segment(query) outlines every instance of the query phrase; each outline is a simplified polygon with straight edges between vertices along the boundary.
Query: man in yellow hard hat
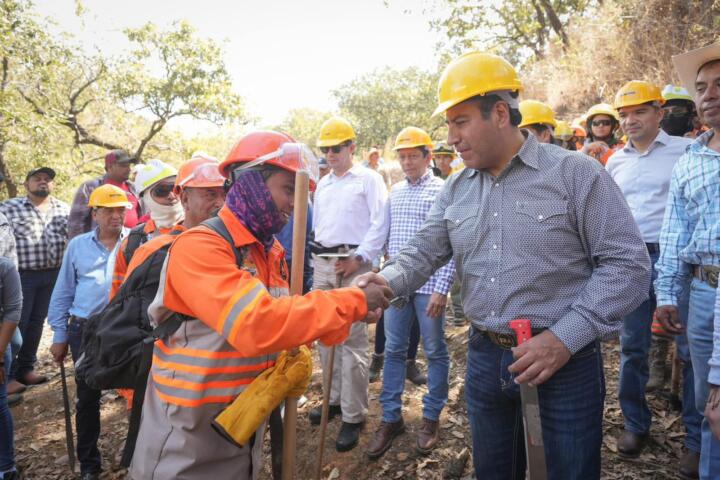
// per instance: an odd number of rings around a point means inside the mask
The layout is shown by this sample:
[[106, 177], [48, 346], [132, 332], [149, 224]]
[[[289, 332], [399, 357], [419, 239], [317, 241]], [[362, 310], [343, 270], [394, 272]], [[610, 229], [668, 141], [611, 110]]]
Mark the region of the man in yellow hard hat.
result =
[[[103, 309], [108, 302], [115, 256], [121, 240], [128, 230], [123, 226], [125, 214], [132, 206], [125, 191], [115, 185], [105, 184], [94, 189], [90, 195], [87, 206], [92, 210], [92, 220], [96, 227], [91, 231], [74, 237], [68, 244], [51, 298], [48, 313], [48, 321], [54, 333], [50, 352], [57, 363], [63, 362], [70, 347], [74, 363], [81, 357], [83, 331], [88, 318]], [[76, 408], [77, 450], [82, 480], [98, 480], [101, 469], [101, 455], [97, 445], [100, 432], [100, 403], [101, 391], [90, 388], [81, 377], [76, 376], [77, 398]]]
[[524, 128], [528, 130], [537, 137], [538, 141], [542, 143], [553, 143], [553, 130], [557, 125], [552, 108], [548, 105], [542, 102], [534, 100], [525, 100], [519, 103], [519, 108], [522, 118], [519, 128]]
[[585, 115], [587, 123], [587, 137], [582, 148], [582, 152], [598, 160], [602, 165], [606, 164], [607, 160], [617, 149], [621, 148], [623, 144], [615, 136], [619, 126], [619, 118], [616, 111], [611, 105], [605, 103], [601, 103], [592, 106]]
[[[385, 312], [384, 324], [386, 341], [382, 391], [379, 398], [383, 409], [382, 422], [368, 446], [367, 454], [369, 458], [376, 459], [383, 455], [390, 447], [394, 438], [403, 432], [405, 427], [401, 411], [406, 372], [406, 364], [413, 323], [418, 322], [424, 350], [428, 365], [428, 392], [423, 398], [422, 425], [417, 433], [416, 450], [423, 455], [428, 453], [438, 444], [440, 415], [447, 401], [448, 388], [449, 357], [444, 336], [444, 315], [447, 297], [453, 279], [454, 265], [451, 261], [430, 278], [428, 282], [412, 293], [406, 305], [397, 308], [392, 307]], [[432, 159], [432, 140], [424, 130], [416, 127], [406, 127], [397, 136], [394, 148], [407, 179], [393, 186], [388, 203], [390, 221], [387, 256], [390, 260], [422, 226], [444, 181], [434, 175], [430, 167]]]
[[436, 147], [432, 151], [432, 157], [436, 167], [433, 170], [437, 169], [436, 175], [445, 181], [453, 171], [452, 163], [458, 157], [454, 150], [445, 143], [439, 142]]
[[[618, 112], [621, 128], [629, 141], [608, 159], [606, 169], [624, 195], [642, 235], [654, 267], [660, 254], [659, 238], [665, 211], [672, 172], [678, 160], [692, 142], [690, 139], [669, 135], [659, 128], [664, 115], [662, 108], [664, 100], [658, 87], [648, 82], [633, 80], [622, 86], [616, 95], [614, 106]], [[645, 397], [648, 380], [648, 358], [651, 353], [664, 363], [667, 355], [669, 341], [660, 338], [652, 341], [651, 323], [656, 306], [654, 290], [650, 287], [648, 299], [623, 318], [623, 328], [621, 338], [621, 363], [618, 395], [624, 418], [624, 430], [617, 441], [618, 452], [624, 457], [638, 457], [649, 439], [651, 423], [651, 413]], [[685, 443], [687, 451], [680, 462], [680, 473], [683, 478], [697, 478], [700, 449], [700, 425], [702, 418], [695, 409], [688, 409], [682, 417], [688, 433]], [[694, 404], [692, 367], [685, 335], [677, 335], [678, 353], [685, 364], [684, 374], [683, 403], [688, 406]], [[687, 297], [681, 301], [683, 319], [687, 314]], [[648, 275], [648, 281], [654, 276], [652, 270]]]
[[[449, 179], [435, 201], [423, 226], [378, 274], [366, 274], [357, 281], [361, 285], [371, 282], [389, 285], [399, 305], [452, 257], [462, 277], [464, 310], [472, 325], [465, 382], [465, 395], [473, 439], [473, 461], [477, 479], [515, 479], [526, 467], [518, 383], [537, 387], [548, 478], [571, 480], [600, 479], [604, 391], [600, 339], [616, 334], [621, 328], [620, 318], [648, 298], [650, 264], [646, 248], [621, 192], [601, 165], [580, 154], [539, 143], [535, 136], [518, 128], [521, 121], [517, 97], [522, 85], [513, 67], [499, 56], [473, 51], [451, 61], [439, 79], [437, 114], [444, 114], [449, 128], [448, 141], [462, 157], [467, 169]], [[518, 346], [508, 322], [514, 319], [530, 319], [534, 337]]]
[[[313, 217], [316, 247], [313, 253], [314, 267], [313, 290], [327, 290], [347, 286], [359, 275], [371, 270], [373, 260], [378, 257], [385, 243], [389, 226], [386, 212], [387, 190], [381, 176], [376, 172], [361, 165], [353, 165], [353, 157], [356, 147], [354, 130], [348, 121], [340, 117], [331, 117], [321, 127], [316, 145], [325, 156], [332, 171], [320, 180], [316, 189]], [[330, 347], [319, 343], [323, 372], [333, 371], [332, 392], [323, 392], [330, 397], [330, 418], [342, 414], [342, 424], [336, 442], [337, 451], [349, 451], [357, 445], [360, 431], [366, 417], [368, 406], [369, 369], [367, 324], [360, 322], [351, 326], [349, 338], [337, 346], [333, 366], [329, 362]], [[321, 408], [317, 407], [310, 412], [311, 424], [320, 424]]]

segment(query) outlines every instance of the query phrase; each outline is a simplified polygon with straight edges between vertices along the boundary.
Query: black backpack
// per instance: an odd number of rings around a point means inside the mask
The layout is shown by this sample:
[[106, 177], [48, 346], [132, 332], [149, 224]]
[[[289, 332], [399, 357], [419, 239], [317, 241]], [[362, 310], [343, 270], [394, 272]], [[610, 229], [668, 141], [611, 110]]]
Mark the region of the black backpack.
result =
[[[82, 341], [83, 354], [75, 366], [77, 376], [93, 389], [134, 389], [133, 402], [128, 434], [121, 463], [124, 467], [129, 465], [137, 436], [147, 380], [152, 361], [153, 346], [156, 340], [170, 337], [189, 317], [176, 313], [154, 329], [150, 323], [147, 312], [158, 291], [161, 272], [169, 249], [173, 242], [169, 242], [150, 256], [127, 277], [116, 295], [102, 311], [91, 316], [85, 324]], [[236, 248], [229, 232], [220, 218], [214, 217], [202, 223], [222, 236], [233, 248], [238, 267], [242, 266], [242, 253]]]

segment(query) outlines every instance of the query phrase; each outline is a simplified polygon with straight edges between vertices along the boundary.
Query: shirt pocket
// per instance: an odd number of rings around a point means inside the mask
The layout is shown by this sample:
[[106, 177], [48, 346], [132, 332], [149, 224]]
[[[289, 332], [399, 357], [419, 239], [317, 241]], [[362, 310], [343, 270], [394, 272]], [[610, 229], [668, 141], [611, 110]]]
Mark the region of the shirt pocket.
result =
[[474, 230], [475, 220], [479, 214], [479, 205], [451, 205], [446, 208], [443, 217], [453, 250], [454, 251], [461, 254], [468, 251], [477, 238], [474, 234]]
[[551, 225], [564, 224], [567, 220], [567, 214], [568, 204], [567, 200], [552, 200], [550, 201], [537, 201], [531, 202], [521, 201], [517, 201], [515, 207], [516, 216], [519, 221], [523, 223], [528, 223], [532, 225]]

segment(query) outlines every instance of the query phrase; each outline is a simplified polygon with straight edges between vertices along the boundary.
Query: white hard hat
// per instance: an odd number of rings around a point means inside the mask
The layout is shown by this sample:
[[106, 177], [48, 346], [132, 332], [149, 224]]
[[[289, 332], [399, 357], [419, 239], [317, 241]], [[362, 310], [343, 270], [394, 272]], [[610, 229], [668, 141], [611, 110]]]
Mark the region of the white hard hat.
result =
[[138, 194], [140, 194], [161, 180], [178, 175], [177, 174], [177, 169], [168, 164], [156, 159], [150, 159], [147, 164], [138, 164], [135, 168], [136, 175], [134, 183], [135, 188]]

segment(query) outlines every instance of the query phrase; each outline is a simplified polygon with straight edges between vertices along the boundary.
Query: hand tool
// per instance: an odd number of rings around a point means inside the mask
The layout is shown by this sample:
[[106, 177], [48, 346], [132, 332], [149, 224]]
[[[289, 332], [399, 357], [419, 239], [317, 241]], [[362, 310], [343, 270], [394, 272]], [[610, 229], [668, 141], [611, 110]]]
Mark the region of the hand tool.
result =
[[[524, 383], [520, 384], [521, 402], [525, 436], [525, 446], [527, 462], [527, 479], [532, 480], [546, 480], [547, 472], [541, 422], [540, 409], [537, 387]], [[516, 332], [518, 346], [532, 338], [531, 321], [523, 318], [510, 321], [510, 328]]]
[[72, 425], [72, 420], [67, 385], [64, 359], [60, 363], [61, 378], [63, 399], [65, 420], [66, 444], [69, 464], [72, 471], [75, 469], [75, 458], [74, 437]]

